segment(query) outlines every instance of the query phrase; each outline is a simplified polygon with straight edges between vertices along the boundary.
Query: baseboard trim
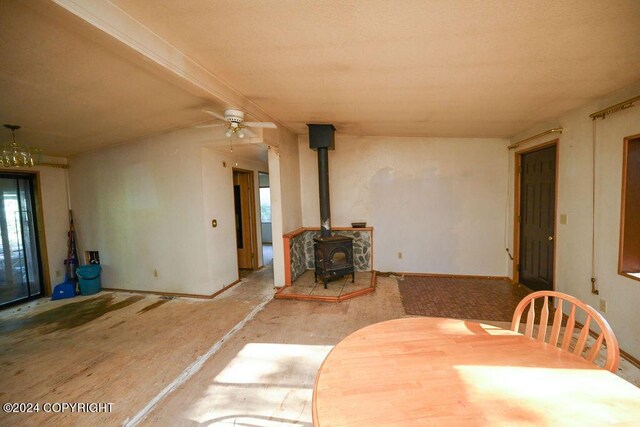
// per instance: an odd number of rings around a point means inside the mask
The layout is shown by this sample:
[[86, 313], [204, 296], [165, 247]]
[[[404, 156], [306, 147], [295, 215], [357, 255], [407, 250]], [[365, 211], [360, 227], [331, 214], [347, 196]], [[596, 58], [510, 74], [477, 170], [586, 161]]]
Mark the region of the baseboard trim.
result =
[[471, 279], [482, 279], [505, 280], [512, 281], [509, 277], [505, 276], [495, 276], [473, 275], [446, 274], [440, 273], [426, 273], [404, 272], [381, 272], [377, 274], [388, 275], [392, 274], [398, 276], [404, 275], [405, 276], [428, 277], [456, 278]]
[[[635, 357], [621, 348], [619, 347], [618, 349], [621, 357], [623, 358], [636, 367], [640, 369], [640, 360]], [[597, 339], [598, 336], [599, 335], [589, 328], [589, 335], [592, 337]], [[580, 328], [584, 328], [584, 326], [580, 321], [575, 321], [575, 324], [579, 326]], [[564, 312], [562, 316], [565, 323], [568, 321], [568, 317]]]
[[217, 291], [210, 295], [197, 294], [181, 293], [165, 292], [159, 291], [137, 290], [132, 289], [112, 288], [102, 288], [102, 290], [107, 291], [134, 293], [148, 294], [165, 296], [176, 297], [182, 297], [202, 299], [212, 299], [234, 286], [241, 282], [241, 279], [239, 279]]
[[640, 360], [636, 358], [627, 352], [620, 348], [619, 350], [622, 357], [637, 368], [640, 369]]
[[207, 298], [211, 299], [221, 294], [227, 290], [240, 283], [241, 281], [241, 279], [239, 279], [224, 287], [218, 291], [212, 294]]

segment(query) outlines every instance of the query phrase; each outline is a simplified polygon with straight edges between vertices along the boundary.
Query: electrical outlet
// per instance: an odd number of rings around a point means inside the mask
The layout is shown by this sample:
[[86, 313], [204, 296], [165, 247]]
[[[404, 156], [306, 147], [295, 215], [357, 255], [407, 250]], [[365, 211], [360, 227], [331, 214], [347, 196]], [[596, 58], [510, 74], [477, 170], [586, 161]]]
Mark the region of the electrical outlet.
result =
[[156, 269], [154, 269], [153, 272], [154, 277], [157, 278], [158, 276], [158, 270]]
[[398, 252], [397, 257], [398, 255], [398, 259], [402, 259], [403, 257], [403, 256], [402, 252]]
[[600, 299], [599, 302], [599, 310], [604, 313], [606, 313], [607, 309], [607, 304], [605, 300], [604, 299]]
[[61, 274], [60, 270], [56, 270], [55, 273], [55, 277], [60, 277], [61, 275]]

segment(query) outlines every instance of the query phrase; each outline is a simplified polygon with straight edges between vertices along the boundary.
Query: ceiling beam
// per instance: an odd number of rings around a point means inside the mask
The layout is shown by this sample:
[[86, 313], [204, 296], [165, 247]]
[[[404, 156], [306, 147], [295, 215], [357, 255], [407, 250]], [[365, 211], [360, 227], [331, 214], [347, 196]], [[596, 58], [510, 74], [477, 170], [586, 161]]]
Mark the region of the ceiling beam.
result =
[[275, 122], [282, 127], [286, 127], [268, 114], [259, 106], [213, 74], [165, 40], [109, 1], [99, 0], [51, 0], [56, 4], [77, 16], [89, 24], [121, 42], [130, 48], [159, 65], [164, 69], [191, 85], [203, 91], [209, 96], [213, 97], [216, 102], [231, 107], [239, 108], [257, 120]]

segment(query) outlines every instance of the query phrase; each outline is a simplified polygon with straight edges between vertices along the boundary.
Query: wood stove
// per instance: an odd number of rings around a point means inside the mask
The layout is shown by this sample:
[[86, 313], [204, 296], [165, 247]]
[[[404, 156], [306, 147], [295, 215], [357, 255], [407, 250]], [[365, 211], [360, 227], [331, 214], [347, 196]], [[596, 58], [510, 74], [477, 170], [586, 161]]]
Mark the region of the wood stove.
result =
[[317, 150], [318, 164], [320, 211], [321, 227], [321, 236], [314, 239], [315, 269], [315, 282], [320, 275], [326, 290], [328, 280], [350, 274], [354, 283], [355, 277], [353, 259], [353, 238], [345, 236], [332, 235], [330, 215], [329, 182], [328, 157], [328, 149], [334, 149], [334, 139], [335, 127], [330, 124], [308, 124], [309, 130], [309, 141], [311, 149]]
[[327, 282], [333, 278], [351, 274], [353, 284], [355, 277], [353, 258], [353, 239], [350, 237], [338, 235], [325, 238], [314, 238], [315, 270], [314, 276], [316, 283], [319, 275], [322, 280], [326, 290]]

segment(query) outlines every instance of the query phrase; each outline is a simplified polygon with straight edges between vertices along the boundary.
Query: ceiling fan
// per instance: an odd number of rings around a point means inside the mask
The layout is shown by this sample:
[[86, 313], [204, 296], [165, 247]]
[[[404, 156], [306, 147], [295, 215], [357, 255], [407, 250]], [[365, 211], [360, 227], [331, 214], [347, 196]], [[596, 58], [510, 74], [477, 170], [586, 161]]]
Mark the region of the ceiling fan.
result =
[[257, 135], [248, 128], [278, 128], [273, 122], [244, 122], [244, 112], [233, 108], [229, 108], [224, 111], [224, 115], [221, 115], [213, 111], [205, 110], [202, 111], [224, 122], [222, 123], [213, 123], [213, 124], [197, 126], [199, 128], [203, 128], [223, 126], [227, 127], [225, 134], [229, 139], [235, 134], [240, 138], [251, 137], [257, 137]]

